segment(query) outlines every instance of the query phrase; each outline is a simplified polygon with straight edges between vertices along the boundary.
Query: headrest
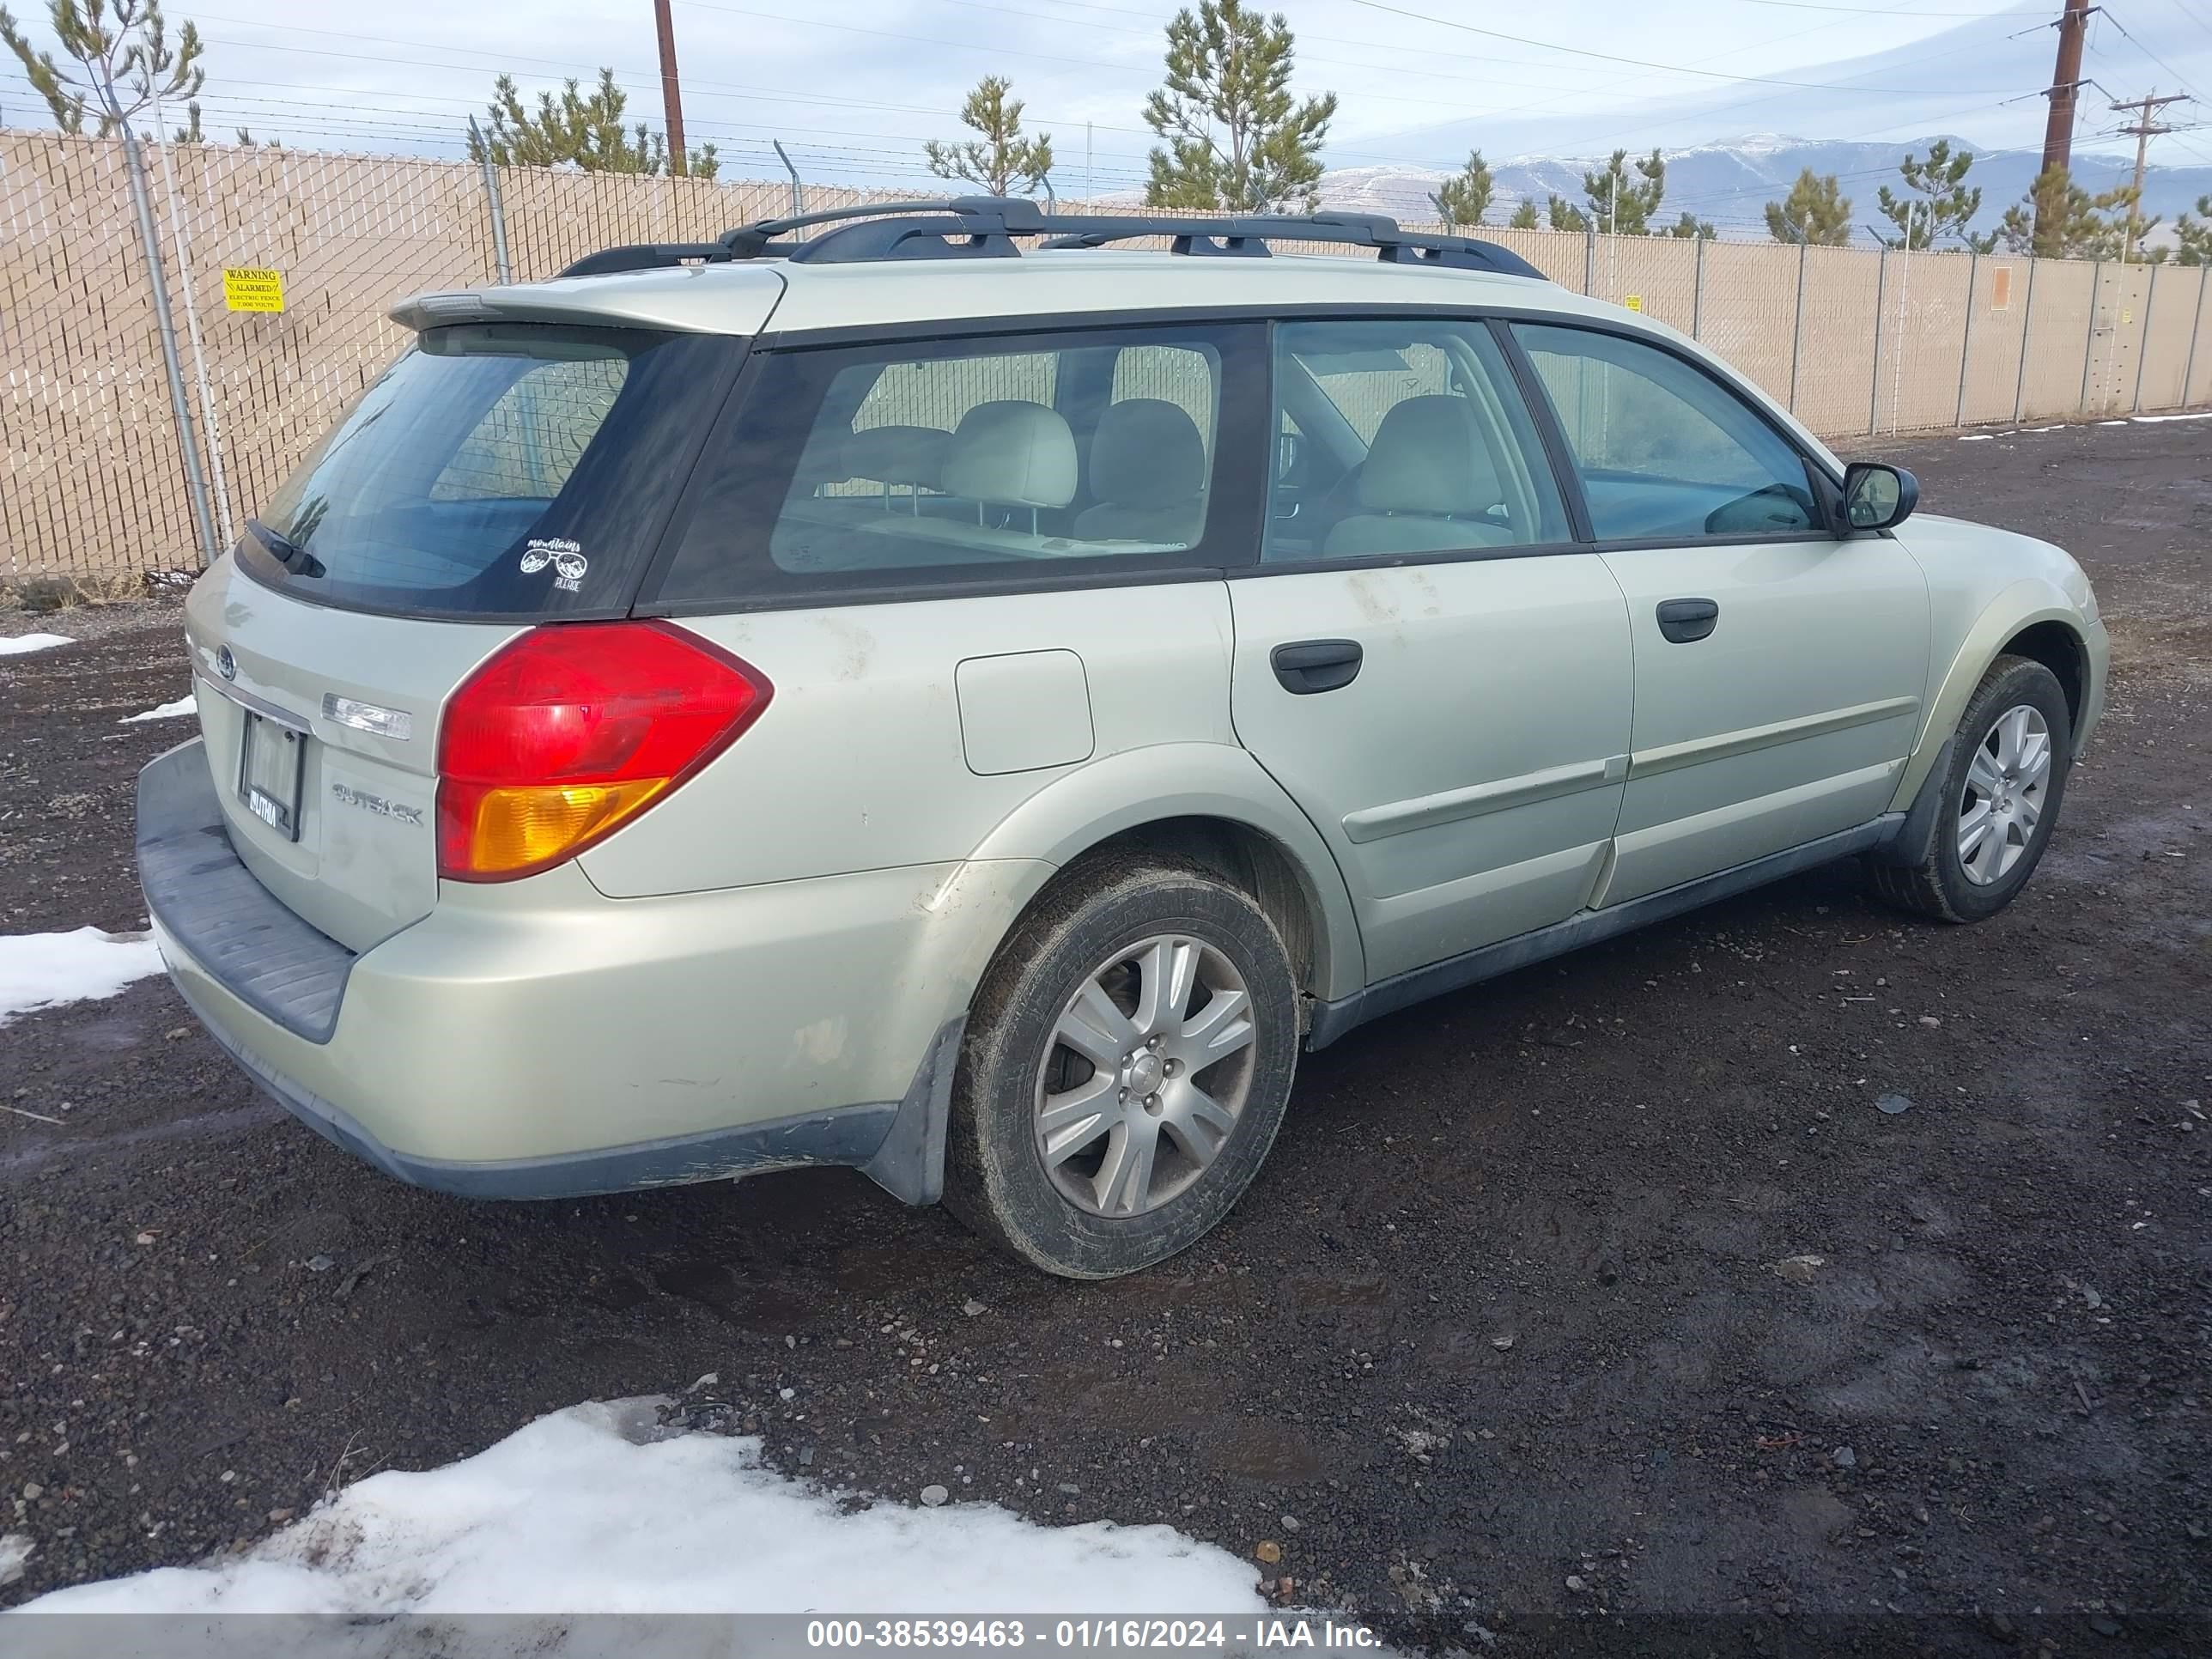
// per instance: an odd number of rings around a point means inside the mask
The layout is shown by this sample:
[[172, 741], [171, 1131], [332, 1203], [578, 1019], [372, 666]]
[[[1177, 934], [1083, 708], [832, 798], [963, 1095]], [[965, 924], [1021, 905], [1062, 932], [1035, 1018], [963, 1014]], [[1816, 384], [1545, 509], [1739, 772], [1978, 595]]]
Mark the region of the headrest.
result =
[[1065, 507], [1074, 496], [1077, 482], [1077, 451], [1068, 423], [1055, 410], [1024, 401], [994, 401], [976, 405], [962, 418], [949, 444], [942, 467], [943, 488], [949, 495], [988, 502], [1051, 507]]
[[1487, 448], [1480, 441], [1467, 398], [1432, 394], [1405, 399], [1389, 409], [1377, 429], [1358, 479], [1358, 499], [1367, 511], [1474, 516], [1487, 511], [1498, 499], [1498, 483]]
[[944, 459], [951, 434], [937, 428], [902, 425], [890, 425], [864, 429], [852, 434], [843, 446], [842, 459], [848, 477], [934, 489], [939, 486]]
[[1110, 404], [1101, 416], [1091, 447], [1091, 492], [1103, 502], [1163, 507], [1195, 501], [1205, 490], [1206, 467], [1205, 447], [1197, 426], [1182, 408], [1162, 399], [1139, 398]]

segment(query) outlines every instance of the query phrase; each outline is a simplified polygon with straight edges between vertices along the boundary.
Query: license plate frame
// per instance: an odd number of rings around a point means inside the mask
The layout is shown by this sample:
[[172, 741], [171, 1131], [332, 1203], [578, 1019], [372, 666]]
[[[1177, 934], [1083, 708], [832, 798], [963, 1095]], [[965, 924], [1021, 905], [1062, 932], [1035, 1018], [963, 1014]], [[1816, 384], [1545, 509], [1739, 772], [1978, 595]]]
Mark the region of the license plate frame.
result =
[[296, 843], [300, 839], [307, 735], [287, 725], [243, 708], [237, 794], [246, 810], [285, 841]]

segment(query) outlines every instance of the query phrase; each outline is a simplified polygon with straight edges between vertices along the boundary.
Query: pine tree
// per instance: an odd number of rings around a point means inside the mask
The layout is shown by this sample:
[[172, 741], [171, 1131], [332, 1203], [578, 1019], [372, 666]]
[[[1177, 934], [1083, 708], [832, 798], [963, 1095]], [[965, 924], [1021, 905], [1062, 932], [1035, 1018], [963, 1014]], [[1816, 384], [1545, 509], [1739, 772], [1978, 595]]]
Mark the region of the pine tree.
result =
[[1239, 0], [1201, 0], [1196, 13], [1184, 9], [1167, 25], [1166, 86], [1150, 94], [1144, 112], [1145, 121], [1167, 144], [1152, 150], [1146, 204], [1153, 207], [1262, 211], [1296, 206], [1310, 210], [1318, 204], [1319, 153], [1338, 103], [1334, 93], [1295, 102], [1291, 91], [1295, 41], [1283, 15], [1264, 16]]
[[1519, 229], [1537, 229], [1540, 222], [1538, 210], [1533, 199], [1524, 198], [1519, 203], [1509, 222], [1510, 228]]
[[[662, 174], [669, 169], [665, 137], [641, 121], [629, 130], [622, 124], [628, 97], [616, 83], [612, 69], [602, 69], [597, 87], [586, 96], [574, 78], [568, 79], [558, 100], [550, 91], [541, 91], [535, 112], [524, 109], [513, 76], [502, 74], [496, 78], [486, 134], [471, 131], [468, 147], [471, 160], [482, 161], [487, 154], [495, 165], [548, 167], [573, 165], [585, 171], [632, 174]], [[686, 168], [690, 176], [712, 179], [720, 169], [716, 147], [709, 143], [690, 153]]]
[[65, 57], [77, 67], [65, 71], [51, 54], [36, 50], [3, 5], [0, 7], [0, 38], [21, 61], [31, 86], [46, 102], [58, 127], [65, 133], [82, 133], [88, 115], [97, 135], [105, 137], [159, 100], [193, 99], [206, 79], [198, 63], [203, 47], [194, 23], [184, 22], [173, 47], [168, 43], [159, 0], [52, 0], [48, 22]]
[[2178, 246], [2177, 263], [2194, 266], [2212, 264], [2212, 194], [2198, 198], [2195, 204], [2196, 217], [2185, 211], [2175, 222]]
[[2164, 251], [2145, 250], [2144, 241], [2149, 232], [2163, 222], [2163, 216], [2144, 216], [2141, 209], [2141, 190], [2130, 185], [2111, 192], [2113, 205], [2120, 210], [2118, 222], [2114, 228], [2119, 244], [2118, 257], [2144, 263], [2160, 263], [2154, 255]]
[[1686, 210], [1681, 214], [1676, 223], [1668, 228], [1666, 234], [1677, 240], [1717, 240], [1717, 229], [1712, 222], [1698, 220], [1693, 213]]
[[1547, 210], [1549, 227], [1552, 230], [1580, 233], [1588, 232], [1591, 228], [1590, 222], [1580, 210], [1556, 193], [1548, 198]]
[[1899, 168], [1906, 190], [1901, 196], [1884, 185], [1878, 192], [1879, 210], [1901, 233], [1896, 239], [1881, 239], [1892, 248], [1926, 249], [1948, 234], [1966, 239], [1966, 228], [1981, 208], [1981, 188], [1963, 184], [1975, 158], [1970, 151], [1952, 154], [1947, 139], [1933, 143], [1924, 161], [1908, 153]]
[[1652, 220], [1664, 196], [1666, 166], [1660, 151], [1656, 147], [1647, 158], [1640, 158], [1632, 164], [1637, 178], [1631, 178], [1626, 149], [1615, 149], [1604, 170], [1585, 173], [1583, 185], [1589, 204], [1589, 222], [1600, 230], [1624, 235], [1649, 234]]
[[[2045, 258], [2118, 258], [2129, 220], [2136, 213], [2136, 193], [2127, 185], [2095, 196], [2073, 182], [2069, 169], [2053, 167], [2039, 174], [2019, 204], [2006, 210], [1997, 233], [2010, 252]], [[2125, 210], [2118, 221], [2106, 217], [2115, 209]]]
[[1765, 216], [1771, 234], [1777, 242], [1844, 246], [1850, 242], [1851, 200], [1840, 196], [1837, 175], [1816, 176], [1808, 167], [1802, 171], [1784, 200], [1765, 204]]
[[1018, 186], [1031, 195], [1043, 184], [1054, 162], [1049, 133], [1041, 133], [1032, 139], [1022, 137], [1023, 100], [1008, 99], [1010, 82], [1001, 76], [986, 76], [969, 94], [959, 116], [963, 124], [981, 135], [981, 138], [947, 144], [928, 140], [924, 149], [930, 171], [942, 178], [970, 181], [991, 196], [1010, 196]]
[[1480, 226], [1493, 195], [1493, 180], [1479, 149], [1472, 151], [1462, 171], [1443, 185], [1430, 198], [1448, 228]]

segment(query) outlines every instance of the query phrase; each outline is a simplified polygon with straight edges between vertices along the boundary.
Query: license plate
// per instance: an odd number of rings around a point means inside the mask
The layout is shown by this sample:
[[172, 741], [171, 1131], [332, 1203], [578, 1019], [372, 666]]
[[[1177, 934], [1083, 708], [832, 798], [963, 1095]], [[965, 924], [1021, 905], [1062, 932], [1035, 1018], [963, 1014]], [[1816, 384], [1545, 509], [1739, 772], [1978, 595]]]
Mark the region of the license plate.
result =
[[300, 811], [306, 743], [306, 737], [251, 711], [245, 711], [242, 732], [239, 797], [247, 810], [288, 841], [297, 841], [300, 834]]

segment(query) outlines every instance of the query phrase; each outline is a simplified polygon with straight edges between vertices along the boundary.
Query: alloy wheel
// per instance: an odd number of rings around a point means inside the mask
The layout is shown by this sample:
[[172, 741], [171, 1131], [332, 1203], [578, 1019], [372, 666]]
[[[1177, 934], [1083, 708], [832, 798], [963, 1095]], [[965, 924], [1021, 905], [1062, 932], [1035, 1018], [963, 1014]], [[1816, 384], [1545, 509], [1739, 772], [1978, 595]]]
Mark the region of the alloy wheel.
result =
[[1124, 1219], [1156, 1210], [1193, 1186], [1233, 1134], [1251, 1088], [1255, 1032], [1251, 997], [1238, 969], [1218, 947], [1199, 938], [1164, 934], [1147, 938], [1117, 953], [1085, 976], [1067, 1000], [1051, 1033], [1036, 1088], [1035, 1142], [1046, 1170], [1062, 1196], [1092, 1214]]
[[1970, 881], [1985, 886], [1996, 883], [2013, 869], [2033, 840], [2046, 802], [2052, 754], [2050, 729], [2040, 709], [2020, 703], [1999, 714], [1972, 753], [1959, 806], [1955, 831], [1960, 866]]

